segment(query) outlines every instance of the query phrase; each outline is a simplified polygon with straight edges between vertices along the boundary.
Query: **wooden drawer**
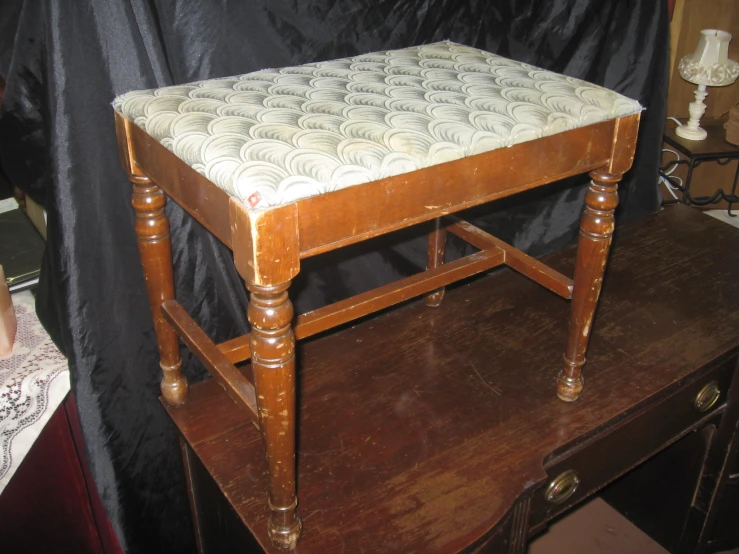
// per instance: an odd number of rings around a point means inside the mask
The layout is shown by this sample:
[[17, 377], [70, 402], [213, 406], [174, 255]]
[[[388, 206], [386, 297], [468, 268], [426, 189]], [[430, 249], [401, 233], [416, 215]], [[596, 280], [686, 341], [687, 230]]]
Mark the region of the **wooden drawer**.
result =
[[[695, 427], [716, 416], [719, 411], [724, 409], [726, 396], [736, 362], [736, 355], [729, 359], [719, 362], [709, 371], [697, 379], [677, 389], [661, 401], [615, 424], [612, 431], [599, 434], [597, 440], [586, 441], [574, 448], [555, 455], [544, 464], [550, 481], [534, 494], [530, 521], [533, 532], [548, 520], [578, 503], [610, 482], [650, 457]], [[718, 386], [718, 399], [707, 409], [700, 411], [696, 406], [696, 398], [702, 391], [704, 400], [708, 391]]]

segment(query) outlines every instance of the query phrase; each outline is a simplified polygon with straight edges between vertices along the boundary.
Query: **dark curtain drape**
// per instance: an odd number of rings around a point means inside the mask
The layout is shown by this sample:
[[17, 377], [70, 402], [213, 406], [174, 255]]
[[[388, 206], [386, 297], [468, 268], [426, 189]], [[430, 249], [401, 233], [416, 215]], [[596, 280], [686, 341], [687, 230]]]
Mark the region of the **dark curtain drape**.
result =
[[[110, 103], [115, 95], [128, 91], [448, 39], [601, 84], [638, 100], [645, 106], [635, 167], [621, 185], [620, 222], [653, 213], [658, 209], [657, 169], [665, 107], [668, 55], [666, 3], [652, 0], [270, 0], [25, 0], [2, 0], [2, 30], [15, 38], [0, 40], [0, 69], [8, 82], [0, 125], [0, 157], [11, 180], [47, 207], [48, 243], [36, 305], [43, 322], [69, 361], [91, 468], [112, 523], [126, 552], [187, 552], [195, 550], [176, 434], [157, 399], [159, 373], [155, 340], [133, 229], [129, 184], [119, 163]], [[178, 299], [217, 341], [247, 331], [245, 289], [230, 264], [230, 253], [171, 202], [167, 209], [171, 218]], [[304, 311], [410, 273], [424, 264], [425, 243], [410, 234], [394, 236], [307, 261], [293, 292], [297, 311]], [[581, 178], [475, 210], [471, 216], [478, 225], [538, 256], [574, 240], [586, 182]], [[192, 381], [204, 378], [203, 368], [185, 351], [185, 372]]]

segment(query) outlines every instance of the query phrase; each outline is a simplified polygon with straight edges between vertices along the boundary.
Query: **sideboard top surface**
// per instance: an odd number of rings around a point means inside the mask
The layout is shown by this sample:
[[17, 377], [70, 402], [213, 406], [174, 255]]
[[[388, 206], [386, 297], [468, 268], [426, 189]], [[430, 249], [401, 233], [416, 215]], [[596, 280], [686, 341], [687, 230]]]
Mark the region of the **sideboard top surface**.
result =
[[[430, 308], [417, 301], [344, 330], [299, 345], [299, 380], [298, 490], [305, 529], [298, 552], [450, 552], [460, 550], [484, 536], [509, 512], [518, 496], [545, 480], [544, 462], [556, 452], [575, 445], [663, 395], [739, 344], [739, 230], [694, 210], [679, 205], [617, 229], [585, 369], [586, 386], [576, 403], [557, 400], [555, 381], [565, 344], [569, 303], [508, 268], [448, 291], [441, 308]], [[168, 409], [177, 425], [240, 516], [267, 551], [272, 551], [267, 536], [266, 466], [259, 432], [214, 381], [195, 384], [186, 407]], [[567, 274], [572, 274], [574, 248], [547, 257], [548, 264]]]

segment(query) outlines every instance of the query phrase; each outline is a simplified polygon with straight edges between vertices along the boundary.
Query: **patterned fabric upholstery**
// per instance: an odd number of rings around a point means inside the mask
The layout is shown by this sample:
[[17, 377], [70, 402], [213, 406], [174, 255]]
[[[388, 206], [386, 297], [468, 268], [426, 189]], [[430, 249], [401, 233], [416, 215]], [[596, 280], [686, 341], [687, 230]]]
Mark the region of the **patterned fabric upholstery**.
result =
[[115, 99], [113, 107], [134, 122], [190, 166], [231, 195], [239, 197], [250, 209], [261, 209], [501, 148], [640, 111], [639, 103], [604, 88], [451, 42], [439, 43], [281, 69], [269, 69], [244, 75], [144, 91], [129, 92]]

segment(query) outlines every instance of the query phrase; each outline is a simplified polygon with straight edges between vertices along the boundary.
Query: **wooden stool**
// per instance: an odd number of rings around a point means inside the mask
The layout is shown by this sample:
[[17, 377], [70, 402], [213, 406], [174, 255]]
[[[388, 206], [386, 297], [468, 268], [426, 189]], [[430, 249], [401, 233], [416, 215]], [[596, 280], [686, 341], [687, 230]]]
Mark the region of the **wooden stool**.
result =
[[[123, 94], [114, 103], [121, 159], [132, 181], [136, 228], [161, 358], [163, 396], [170, 406], [185, 404], [189, 385], [180, 370], [180, 337], [262, 432], [269, 470], [270, 539], [278, 548], [293, 549], [301, 533], [295, 482], [295, 338], [307, 337], [421, 294], [429, 306], [439, 306], [445, 285], [504, 263], [572, 302], [564, 367], [556, 382], [560, 399], [574, 402], [584, 385], [581, 373], [613, 230], [618, 181], [632, 164], [641, 108], [637, 102], [600, 87], [450, 42], [434, 44], [152, 90]], [[215, 345], [175, 300], [165, 193], [233, 250], [235, 265], [251, 292], [248, 313], [252, 333]], [[585, 199], [574, 282], [523, 253], [450, 214], [586, 171], [593, 178]], [[426, 221], [430, 222], [428, 271], [294, 318], [288, 294], [289, 284], [299, 271], [301, 259]], [[452, 232], [481, 251], [456, 261], [444, 264], [445, 233]], [[254, 384], [233, 365], [251, 358]]]

